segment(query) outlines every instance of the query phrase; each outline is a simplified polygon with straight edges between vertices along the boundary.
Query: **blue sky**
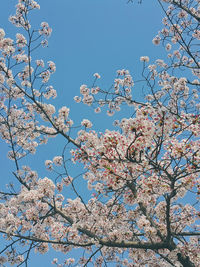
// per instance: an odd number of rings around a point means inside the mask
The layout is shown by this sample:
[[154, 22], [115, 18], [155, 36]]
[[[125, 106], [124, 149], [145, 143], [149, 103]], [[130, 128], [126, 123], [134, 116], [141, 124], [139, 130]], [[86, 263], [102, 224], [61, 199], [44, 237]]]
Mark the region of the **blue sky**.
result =
[[[134, 78], [138, 79], [142, 68], [139, 57], [148, 55], [152, 61], [163, 56], [163, 49], [153, 46], [152, 39], [162, 27], [161, 22], [163, 15], [156, 1], [143, 0], [143, 4], [127, 4], [125, 0], [39, 0], [41, 10], [32, 12], [31, 20], [37, 28], [42, 21], [47, 21], [53, 29], [53, 33], [49, 41], [49, 47], [45, 49], [37, 50], [34, 59], [38, 59], [42, 58], [47, 61], [51, 60], [56, 63], [57, 69], [50, 82], [57, 90], [58, 96], [55, 102], [55, 106], [60, 107], [64, 105], [70, 108], [70, 116], [77, 126], [83, 118], [89, 118], [93, 123], [96, 130], [103, 131], [107, 128], [112, 129], [112, 124], [113, 118], [106, 117], [104, 113], [95, 115], [92, 109], [81, 104], [74, 104], [73, 97], [79, 94], [79, 89], [81, 84], [92, 84], [93, 80], [93, 73], [98, 72], [102, 77], [100, 83], [104, 88], [109, 88], [112, 83], [117, 69], [129, 69]], [[49, 174], [45, 172], [44, 162], [48, 152], [48, 159], [62, 152], [63, 139], [52, 139], [47, 146], [43, 146], [38, 149], [37, 157], [27, 158], [25, 163], [38, 171], [40, 178]], [[12, 24], [8, 22], [8, 16], [15, 13], [15, 6], [18, 0], [1, 0], [0, 19], [0, 28], [4, 28], [7, 37], [15, 37], [17, 30]], [[1, 177], [0, 184], [2, 189], [6, 183], [12, 181], [12, 171], [14, 171], [14, 165], [6, 158], [7, 148], [6, 144], [0, 142], [2, 152], [0, 157]], [[37, 266], [50, 266], [51, 259], [60, 255], [51, 251], [45, 256], [35, 255], [32, 253], [29, 267]], [[140, 91], [136, 87], [135, 91], [136, 97], [143, 97]], [[118, 119], [116, 115], [113, 119]]]

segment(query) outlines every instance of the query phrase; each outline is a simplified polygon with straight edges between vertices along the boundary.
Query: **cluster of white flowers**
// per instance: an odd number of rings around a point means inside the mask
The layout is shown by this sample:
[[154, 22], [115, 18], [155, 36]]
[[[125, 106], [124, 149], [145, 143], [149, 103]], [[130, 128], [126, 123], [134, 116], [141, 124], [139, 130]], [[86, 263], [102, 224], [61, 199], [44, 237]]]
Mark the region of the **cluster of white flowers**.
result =
[[87, 128], [91, 128], [92, 127], [92, 123], [87, 119], [83, 119], [85, 120], [82, 120], [81, 125]]
[[17, 33], [16, 36], [17, 41], [15, 42], [17, 42], [17, 46], [21, 48], [25, 46], [27, 44], [27, 40], [26, 39], [22, 34]]
[[63, 162], [63, 157], [59, 156], [55, 156], [53, 159], [53, 163], [58, 166], [61, 166]]
[[45, 36], [48, 37], [51, 35], [52, 31], [52, 29], [50, 28], [48, 23], [46, 22], [42, 22], [41, 25], [41, 29], [39, 31], [40, 34]]
[[140, 56], [140, 61], [147, 62], [149, 62], [149, 57], [147, 56], [142, 56], [141, 58]]

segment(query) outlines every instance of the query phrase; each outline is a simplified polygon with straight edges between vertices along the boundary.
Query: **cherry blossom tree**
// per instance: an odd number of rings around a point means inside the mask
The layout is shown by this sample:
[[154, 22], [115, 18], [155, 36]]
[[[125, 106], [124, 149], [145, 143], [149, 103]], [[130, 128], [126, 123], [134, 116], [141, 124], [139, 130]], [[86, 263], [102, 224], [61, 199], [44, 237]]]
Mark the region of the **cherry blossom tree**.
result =
[[[153, 41], [154, 45], [163, 45], [166, 50], [167, 60], [158, 59], [150, 65], [150, 59], [146, 55], [140, 58], [142, 66], [141, 78], [134, 82], [129, 70], [118, 70], [112, 86], [107, 90], [97, 85], [101, 75], [95, 72], [92, 86], [80, 85], [80, 96], [74, 96], [75, 102], [86, 104], [98, 112], [107, 109], [107, 115], [111, 116], [122, 108], [130, 109], [132, 116], [114, 122], [116, 130], [107, 130], [103, 133], [92, 131], [92, 124], [89, 118], [83, 120], [78, 131], [69, 115], [69, 108], [64, 106], [57, 109], [52, 103], [58, 92], [48, 83], [56, 68], [54, 62], [50, 61], [46, 63], [41, 59], [36, 58], [34, 51], [46, 46], [52, 31], [47, 22], [42, 22], [39, 29], [32, 29], [29, 20], [32, 10], [41, 8], [34, 0], [19, 0], [16, 9], [16, 14], [10, 17], [10, 22], [24, 33], [17, 33], [15, 40], [6, 37], [4, 30], [0, 28], [0, 49], [1, 53], [0, 64], [0, 137], [11, 147], [7, 157], [14, 162], [16, 170], [13, 174], [17, 182], [5, 192], [1, 192], [0, 217], [0, 231], [5, 239], [5, 248], [1, 251], [0, 264], [5, 267], [7, 263], [27, 266], [31, 250], [44, 254], [51, 248], [66, 254], [65, 263], [53, 258], [51, 263], [58, 266], [115, 266], [182, 266], [187, 267], [200, 265], [199, 223], [200, 167], [200, 116], [199, 112], [200, 66], [199, 42], [200, 36], [200, 0], [157, 0], [165, 15], [163, 19], [163, 27]], [[37, 172], [29, 166], [24, 166], [21, 162], [27, 155], [32, 154], [34, 159], [38, 145], [48, 146], [48, 139], [62, 136], [64, 145], [62, 154], [46, 160], [47, 177], [39, 178]], [[135, 100], [131, 90], [138, 86], [143, 86], [145, 93], [144, 101], [139, 102]], [[78, 259], [68, 258], [68, 253], [76, 248], [80, 248], [87, 253]], [[86, 180], [88, 194], [87, 198], [79, 193], [77, 181]], [[70, 175], [69, 164], [80, 165], [81, 170], [75, 178]], [[74, 197], [69, 198], [70, 189]]]

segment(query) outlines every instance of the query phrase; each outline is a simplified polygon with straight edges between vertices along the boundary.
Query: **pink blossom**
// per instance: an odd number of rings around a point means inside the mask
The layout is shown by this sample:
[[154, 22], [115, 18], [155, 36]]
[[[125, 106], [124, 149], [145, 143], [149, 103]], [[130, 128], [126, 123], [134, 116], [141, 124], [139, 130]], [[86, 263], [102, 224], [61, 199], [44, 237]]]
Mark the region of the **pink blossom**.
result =
[[0, 40], [2, 40], [5, 36], [5, 32], [1, 27], [0, 29]]
[[42, 60], [36, 60], [37, 67], [38, 66], [44, 67], [44, 61]]
[[166, 50], [169, 51], [170, 51], [172, 46], [170, 46], [172, 45], [168, 43], [166, 46]]
[[63, 177], [62, 181], [65, 186], [69, 186], [73, 180], [73, 178], [69, 176], [64, 178]]
[[76, 103], [80, 103], [81, 101], [81, 97], [77, 96], [76, 97], [75, 95], [74, 100]]
[[160, 44], [161, 39], [158, 35], [153, 39], [152, 43], [153, 41], [153, 44], [158, 45]]
[[92, 75], [98, 79], [102, 78], [101, 77], [98, 73], [95, 73]]
[[60, 156], [55, 156], [53, 159], [53, 163], [58, 166], [61, 166], [63, 162], [63, 158]]
[[18, 47], [24, 47], [27, 43], [27, 41], [25, 37], [21, 34], [17, 33], [16, 35], [17, 43]]
[[82, 120], [81, 125], [87, 128], [91, 128], [92, 127], [92, 123], [87, 119], [83, 119], [85, 120]]
[[39, 32], [40, 34], [48, 37], [51, 35], [52, 31], [52, 30], [49, 26], [47, 22], [42, 22], [41, 24], [41, 28], [42, 28]]
[[149, 57], [147, 56], [142, 56], [141, 58], [140, 56], [140, 61], [147, 62], [149, 62]]
[[56, 67], [54, 62], [50, 61], [48, 61], [48, 65], [51, 72], [54, 73], [56, 71]]
[[88, 95], [89, 93], [89, 88], [87, 88], [87, 85], [81, 85], [80, 89], [80, 93], [83, 95]]

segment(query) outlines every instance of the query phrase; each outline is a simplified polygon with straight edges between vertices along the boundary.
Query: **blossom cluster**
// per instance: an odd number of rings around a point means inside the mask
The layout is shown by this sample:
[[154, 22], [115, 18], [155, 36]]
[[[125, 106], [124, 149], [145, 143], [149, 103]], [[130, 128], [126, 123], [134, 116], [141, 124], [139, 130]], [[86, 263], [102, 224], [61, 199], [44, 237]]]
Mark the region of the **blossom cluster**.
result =
[[[0, 204], [0, 232], [4, 234], [9, 243], [0, 259], [0, 265], [11, 264], [23, 264], [31, 251], [17, 252], [14, 247], [15, 242], [23, 247], [35, 248], [35, 252], [46, 253], [50, 247], [65, 254], [69, 253], [73, 248], [82, 247], [92, 256], [87, 258], [85, 253], [76, 263], [81, 266], [86, 265], [93, 259], [95, 266], [101, 266], [105, 262], [114, 262], [121, 266], [145, 266], [148, 262], [149, 266], [178, 266], [187, 259], [199, 267], [200, 262], [199, 229], [199, 214], [198, 206], [200, 198], [200, 146], [199, 83], [199, 53], [195, 52], [196, 42], [199, 38], [199, 32], [196, 26], [199, 16], [198, 1], [182, 1], [162, 0], [170, 5], [163, 20], [164, 27], [152, 41], [156, 45], [163, 43], [168, 54], [168, 61], [159, 58], [152, 64], [148, 56], [142, 56], [142, 88], [146, 88], [146, 101], [138, 102], [133, 91], [138, 86], [139, 82], [134, 81], [129, 71], [125, 69], [118, 70], [109, 92], [98, 86], [99, 74], [94, 72], [94, 84], [90, 87], [84, 84], [80, 86], [80, 96], [75, 96], [74, 100], [93, 107], [98, 114], [105, 105], [109, 116], [119, 111], [124, 104], [130, 107], [131, 115], [116, 121], [117, 130], [106, 130], [100, 133], [92, 129], [92, 122], [87, 118], [82, 120], [78, 132], [74, 134], [73, 123], [69, 116], [69, 108], [64, 106], [57, 109], [51, 102], [58, 94], [49, 81], [56, 68], [54, 61], [45, 62], [41, 59], [32, 58], [30, 54], [31, 40], [33, 36], [39, 42], [33, 49], [47, 44], [47, 40], [39, 41], [42, 37], [49, 37], [52, 31], [47, 22], [42, 22], [39, 30], [32, 32], [28, 17], [31, 10], [41, 8], [34, 0], [19, 0], [16, 9], [16, 14], [10, 17], [10, 21], [17, 27], [21, 27], [28, 35], [28, 39], [21, 33], [16, 33], [16, 41], [6, 37], [4, 30], [0, 29], [0, 101], [0, 136], [11, 147], [7, 157], [14, 161], [17, 170], [12, 173], [21, 186], [15, 188], [13, 184], [8, 185], [9, 192], [0, 193], [2, 200]], [[47, 143], [48, 139], [59, 135], [66, 141], [63, 151], [50, 159], [45, 160], [45, 168], [50, 171], [51, 179], [47, 177], [42, 178], [28, 166], [22, 165], [21, 160], [29, 154], [35, 154], [38, 146]], [[70, 169], [77, 170], [76, 163], [84, 169], [81, 174], [70, 176]], [[72, 266], [76, 261], [68, 257], [62, 265]], [[82, 186], [87, 184], [87, 194], [81, 194]], [[182, 67], [188, 74], [187, 78], [182, 76], [180, 71]], [[58, 260], [54, 258], [51, 263], [59, 266]]]

